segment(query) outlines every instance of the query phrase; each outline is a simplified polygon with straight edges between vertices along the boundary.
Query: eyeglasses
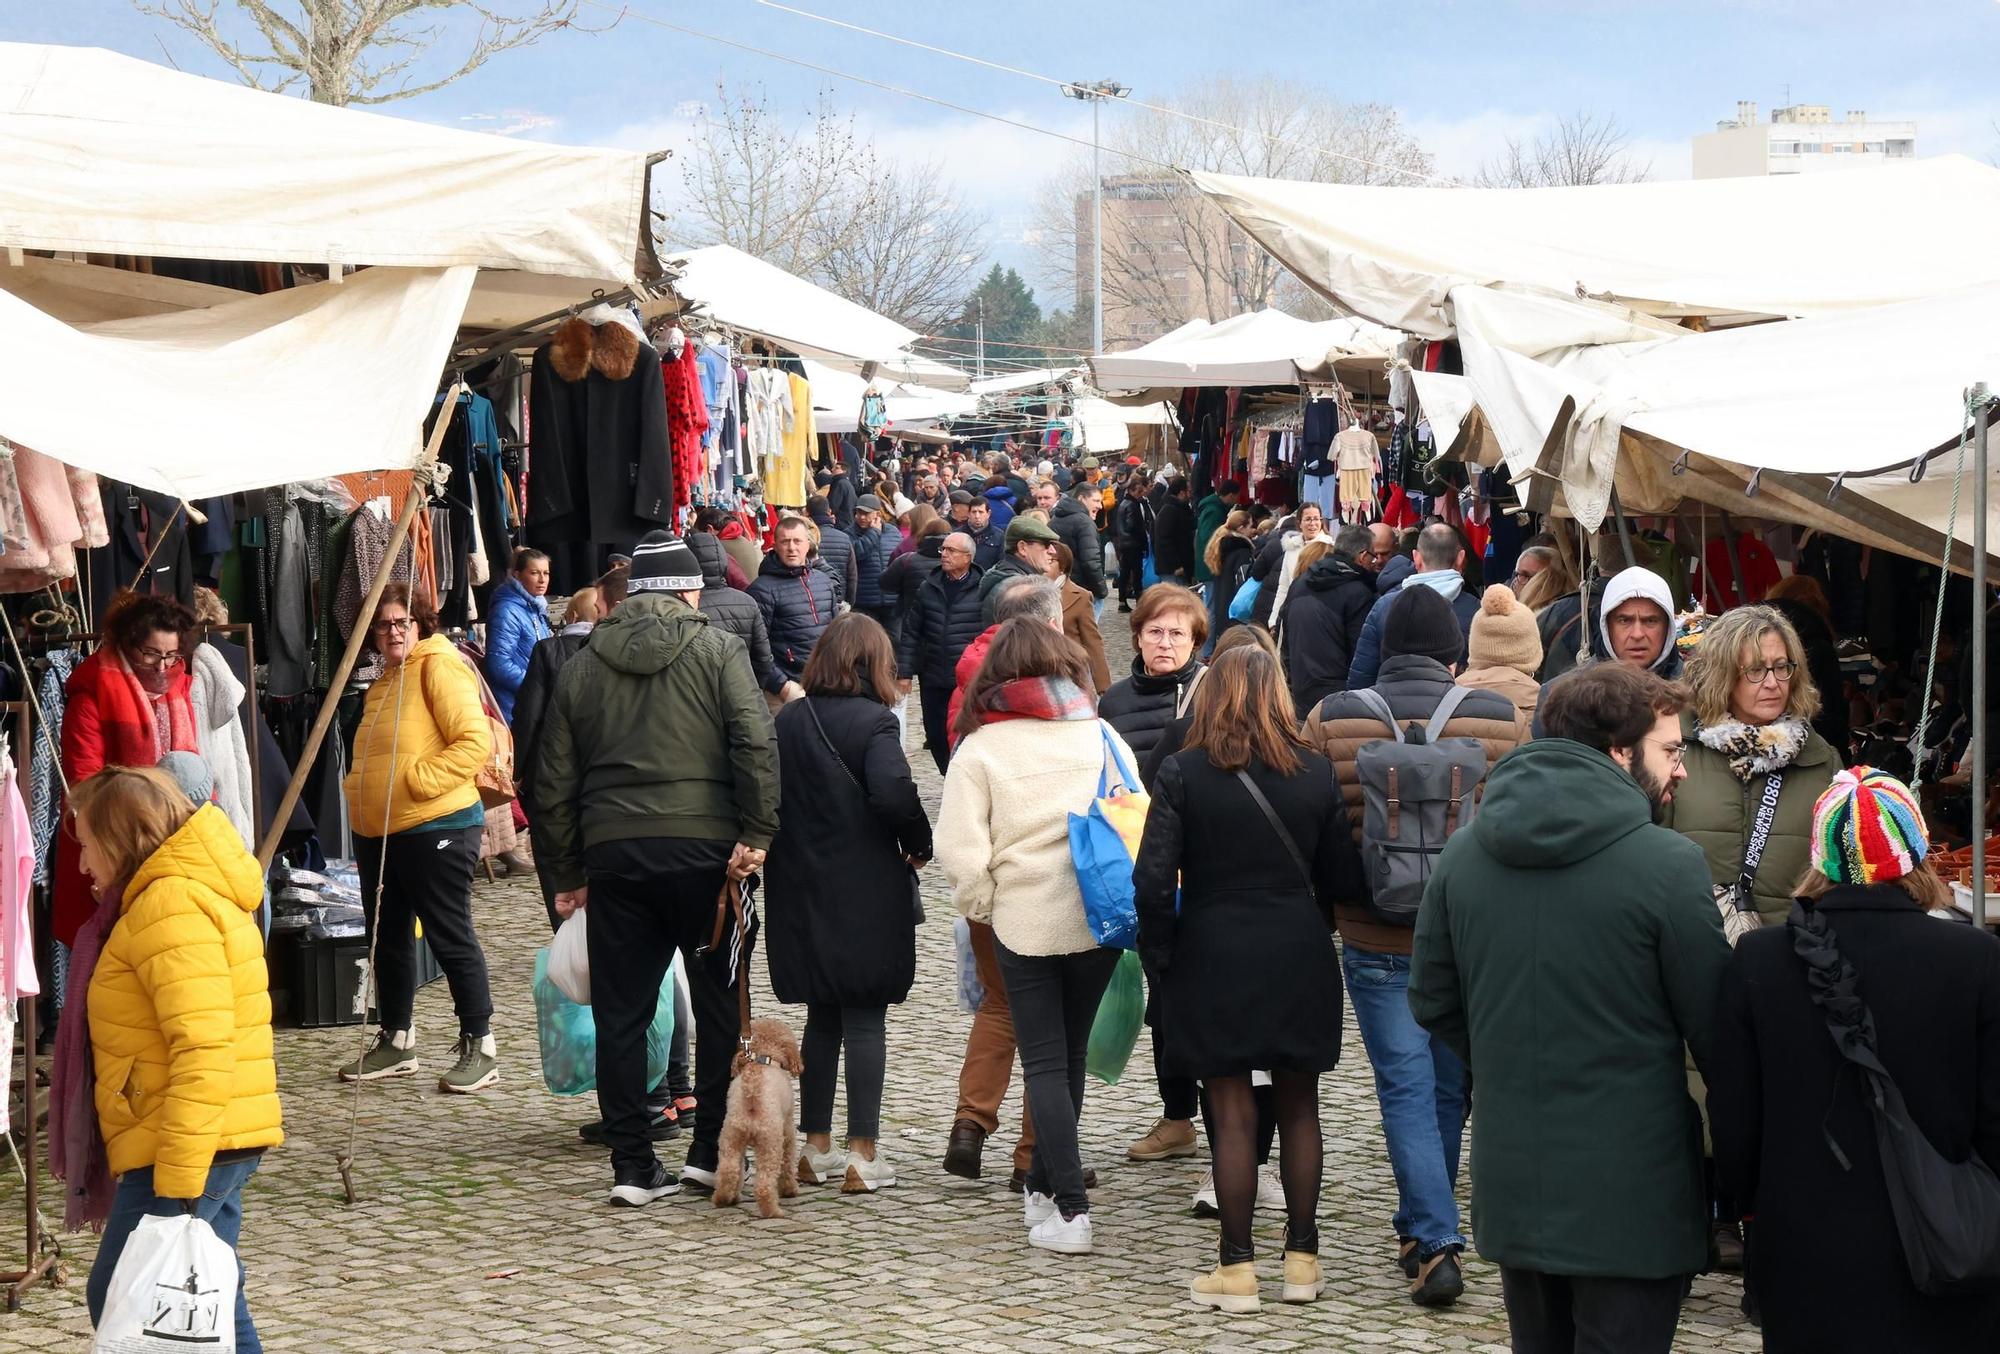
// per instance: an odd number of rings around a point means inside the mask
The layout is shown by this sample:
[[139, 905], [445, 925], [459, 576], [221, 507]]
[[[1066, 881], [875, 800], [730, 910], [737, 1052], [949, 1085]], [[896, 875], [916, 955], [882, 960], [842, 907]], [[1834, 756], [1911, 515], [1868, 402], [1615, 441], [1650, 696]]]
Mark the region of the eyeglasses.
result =
[[412, 618], [404, 617], [376, 621], [371, 628], [377, 633], [395, 633], [407, 630], [416, 623]]
[[946, 546], [940, 548], [940, 554], [967, 555], [971, 555], [975, 553], [974, 551], [960, 547], [954, 547]]
[[1169, 628], [1155, 625], [1147, 627], [1140, 632], [1141, 641], [1154, 644], [1177, 644], [1192, 640], [1191, 632], [1185, 630]]
[[1799, 670], [1797, 664], [1788, 660], [1779, 663], [1754, 666], [1744, 666], [1739, 669], [1741, 677], [1752, 684], [1761, 686], [1775, 677], [1780, 684], [1788, 684]]
[[[1671, 765], [1678, 767], [1683, 766], [1685, 761], [1687, 746], [1684, 742], [1658, 742], [1657, 744], [1669, 757]], [[1645, 741], [1656, 742], [1658, 741], [1649, 739]]]
[[136, 650], [134, 656], [144, 664], [150, 666], [170, 667], [178, 665], [182, 660], [178, 652], [167, 652], [149, 647], [143, 647]]

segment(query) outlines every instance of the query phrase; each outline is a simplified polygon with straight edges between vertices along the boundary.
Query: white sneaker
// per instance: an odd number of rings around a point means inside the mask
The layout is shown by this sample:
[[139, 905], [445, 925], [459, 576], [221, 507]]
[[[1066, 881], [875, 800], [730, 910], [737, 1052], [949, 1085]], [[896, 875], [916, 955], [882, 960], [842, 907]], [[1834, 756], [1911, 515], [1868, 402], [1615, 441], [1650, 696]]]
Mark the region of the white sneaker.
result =
[[1085, 1211], [1065, 1220], [1058, 1211], [1053, 1213], [1032, 1228], [1029, 1234], [1029, 1244], [1038, 1248], [1068, 1254], [1087, 1254], [1093, 1250], [1093, 1238], [1090, 1214]]
[[848, 1156], [841, 1190], [843, 1194], [869, 1193], [881, 1188], [893, 1186], [897, 1183], [893, 1165], [879, 1149], [872, 1160], [853, 1155]]
[[847, 1164], [846, 1153], [833, 1149], [820, 1153], [807, 1145], [802, 1147], [797, 1167], [797, 1176], [801, 1183], [821, 1185], [842, 1174]]
[[1032, 1191], [1024, 1191], [1024, 1223], [1031, 1231], [1052, 1216], [1059, 1216], [1058, 1211], [1052, 1198]]
[[1275, 1168], [1267, 1166], [1259, 1169], [1255, 1207], [1259, 1210], [1284, 1214], [1287, 1210], [1287, 1204], [1281, 1180]]
[[1205, 1218], [1215, 1218], [1219, 1216], [1212, 1170], [1205, 1173], [1202, 1181], [1193, 1198], [1192, 1209], [1195, 1216]]

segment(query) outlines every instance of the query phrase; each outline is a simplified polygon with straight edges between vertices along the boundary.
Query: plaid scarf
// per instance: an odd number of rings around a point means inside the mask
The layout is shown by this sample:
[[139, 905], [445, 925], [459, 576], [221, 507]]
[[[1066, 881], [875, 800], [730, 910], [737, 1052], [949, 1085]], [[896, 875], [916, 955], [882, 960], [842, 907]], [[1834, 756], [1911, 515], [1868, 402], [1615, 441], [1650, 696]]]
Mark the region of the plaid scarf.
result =
[[1029, 719], [1056, 721], [1092, 720], [1096, 718], [1096, 703], [1091, 693], [1065, 677], [1030, 677], [1014, 679], [987, 690], [981, 696], [975, 712], [981, 726], [1010, 720]]

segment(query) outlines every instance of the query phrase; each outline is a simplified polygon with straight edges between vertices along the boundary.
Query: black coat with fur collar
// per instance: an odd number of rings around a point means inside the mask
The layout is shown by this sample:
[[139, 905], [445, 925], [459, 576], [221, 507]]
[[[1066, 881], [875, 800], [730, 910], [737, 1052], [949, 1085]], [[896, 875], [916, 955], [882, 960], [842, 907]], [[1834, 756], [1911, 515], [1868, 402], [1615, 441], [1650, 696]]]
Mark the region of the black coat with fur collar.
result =
[[619, 321], [596, 326], [572, 317], [534, 355], [530, 386], [531, 466], [527, 520], [529, 538], [538, 545], [590, 543], [626, 550], [644, 533], [670, 522], [673, 504], [671, 458], [661, 366], [656, 352]]

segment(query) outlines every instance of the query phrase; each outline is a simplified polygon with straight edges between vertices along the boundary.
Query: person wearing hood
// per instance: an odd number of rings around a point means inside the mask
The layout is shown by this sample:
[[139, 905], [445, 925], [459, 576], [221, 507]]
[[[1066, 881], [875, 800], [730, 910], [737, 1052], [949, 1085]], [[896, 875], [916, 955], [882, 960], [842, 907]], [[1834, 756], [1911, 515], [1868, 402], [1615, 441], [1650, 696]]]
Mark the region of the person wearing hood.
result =
[[[713, 1190], [730, 1066], [739, 1035], [738, 975], [726, 978], [705, 958], [725, 877], [739, 880], [760, 869], [778, 826], [779, 776], [772, 721], [744, 647], [698, 610], [704, 583], [700, 566], [683, 540], [656, 530], [634, 546], [627, 601], [597, 627], [561, 676], [542, 736], [536, 778], [539, 798], [538, 849], [558, 888], [556, 910], [565, 916], [586, 905], [599, 1097], [615, 1177], [611, 1203], [638, 1207], [680, 1189], [658, 1162], [648, 1135], [645, 1039], [674, 950], [682, 952], [695, 1017], [697, 1118], [681, 1182]], [[779, 538], [802, 544], [804, 523]]]
[[[1387, 588], [1371, 610], [1354, 649], [1347, 676], [1347, 689], [1358, 690], [1375, 685], [1382, 661], [1383, 633], [1393, 600], [1410, 589], [1421, 587], [1431, 589], [1444, 598], [1458, 621], [1463, 639], [1469, 639], [1470, 626], [1479, 609], [1479, 600], [1465, 592], [1462, 571], [1465, 554], [1461, 537], [1449, 524], [1434, 523], [1419, 532], [1414, 571], [1397, 583], [1391, 582], [1387, 565], [1378, 577], [1378, 588]], [[1463, 641], [1453, 666], [1464, 660]]]
[[381, 658], [385, 674], [369, 686], [353, 741], [353, 768], [344, 783], [373, 954], [380, 1029], [373, 1046], [338, 1072], [343, 1080], [362, 1081], [415, 1074], [419, 1069], [412, 1015], [416, 983], [413, 922], [421, 921], [426, 942], [444, 972], [460, 1028], [453, 1065], [439, 1080], [441, 1090], [464, 1093], [484, 1089], [498, 1079], [488, 968], [470, 913], [472, 874], [479, 858], [486, 817], [475, 777], [488, 763], [493, 744], [475, 673], [443, 634], [431, 599], [401, 582], [386, 586], [368, 623], [366, 644]]
[[746, 580], [754, 579], [761, 563], [764, 553], [756, 536], [739, 514], [726, 514], [714, 533]]
[[[69, 1160], [65, 1174], [72, 1191], [94, 1182], [90, 1204], [104, 1227], [86, 1285], [92, 1325], [101, 1320], [121, 1254], [143, 1217], [200, 1217], [233, 1252], [239, 1247], [243, 1215], [242, 1189], [268, 1150], [284, 1141], [263, 939], [255, 915], [263, 899], [263, 873], [220, 808], [195, 801], [164, 768], [109, 767], [74, 788], [70, 806], [84, 870], [104, 901], [88, 924], [90, 959], [85, 1017], [97, 1135], [88, 1154], [107, 1175], [89, 1183], [90, 1164]], [[239, 1259], [233, 1322], [237, 1351], [260, 1351]], [[66, 1058], [59, 1046], [58, 1085], [82, 1073], [82, 1047]]]
[[1045, 577], [1053, 548], [1062, 538], [1036, 516], [1024, 514], [1015, 517], [1007, 527], [1005, 535], [1006, 554], [991, 568], [986, 570], [979, 583], [982, 617], [989, 625], [993, 623], [998, 589], [1011, 579], [1024, 576]]
[[1376, 575], [1366, 565], [1371, 549], [1368, 527], [1352, 523], [1341, 526], [1329, 551], [1310, 566], [1291, 590], [1280, 625], [1280, 650], [1297, 711], [1312, 711], [1329, 694], [1346, 689], [1350, 660], [1376, 599]]
[[1210, 493], [1196, 505], [1193, 543], [1194, 561], [1193, 581], [1198, 585], [1212, 583], [1217, 576], [1206, 563], [1206, 548], [1210, 539], [1220, 528], [1240, 498], [1240, 486], [1233, 479], [1222, 479], [1215, 482]]
[[[1621, 571], [1595, 588], [1584, 588], [1585, 599], [1594, 598], [1597, 623], [1587, 657], [1580, 649], [1564, 675], [1608, 660], [1636, 668], [1649, 671], [1667, 681], [1680, 681], [1685, 665], [1678, 645], [1679, 633], [1668, 585], [1657, 573], [1640, 565]], [[1538, 619], [1538, 632], [1544, 633], [1544, 675], [1559, 654], [1549, 649], [1546, 628], [1548, 612]], [[1559, 677], [1543, 677], [1543, 698]]]
[[1706, 1263], [1708, 1242], [1699, 1112], [1682, 1073], [1684, 1048], [1705, 1068], [1717, 1057], [1715, 1004], [1729, 955], [1699, 848], [1657, 821], [1682, 778], [1684, 691], [1640, 667], [1607, 662], [1566, 677], [1542, 697], [1544, 735], [1491, 768], [1476, 819], [1447, 842], [1429, 880], [1415, 928], [1407, 1001], [1415, 1020], [1469, 1065], [1477, 1093], [1471, 1164], [1472, 1230], [1482, 1257], [1499, 1266], [1514, 1348], [1616, 1350], [1633, 1354], [1667, 1354], [1692, 1276]]
[[[1464, 1291], [1460, 1255], [1466, 1245], [1455, 1195], [1467, 1094], [1463, 1057], [1414, 1023], [1407, 998], [1413, 937], [1409, 924], [1378, 914], [1365, 887], [1360, 896], [1333, 899], [1334, 922], [1341, 937], [1343, 975], [1373, 1073], [1384, 1141], [1397, 1189], [1397, 1210], [1390, 1219], [1412, 1302], [1428, 1306], [1452, 1303]], [[1417, 586], [1393, 594], [1382, 645], [1386, 657], [1372, 691], [1403, 729], [1413, 724], [1421, 733], [1449, 697], [1459, 702], [1439, 731], [1439, 738], [1475, 740], [1491, 769], [1517, 745], [1517, 714], [1510, 702], [1493, 692], [1455, 690], [1452, 674], [1463, 644], [1456, 617], [1441, 593]], [[1304, 733], [1308, 745], [1332, 761], [1358, 846], [1368, 817], [1359, 769], [1363, 749], [1398, 737], [1362, 691], [1345, 690], [1328, 695], [1308, 716]]]
[[980, 493], [987, 505], [993, 527], [1004, 532], [1018, 510], [1019, 503], [1029, 502], [1031, 497], [1024, 488], [1022, 497], [1018, 499], [1006, 478], [997, 476], [988, 481]]
[[1925, 916], [1951, 907], [1951, 890], [1929, 860], [1928, 830], [1912, 789], [1883, 771], [1863, 766], [1841, 771], [1814, 805], [1811, 857], [1786, 924], [1751, 932], [1738, 941], [1722, 980], [1708, 1096], [1721, 1184], [1755, 1214], [1745, 1280], [1761, 1320], [1764, 1349], [1775, 1354], [1870, 1354], [1874, 1351], [1981, 1351], [2000, 1348], [2000, 1291], [1928, 1296], [1911, 1279], [1867, 1085], [1841, 1049], [1872, 1052], [1905, 1098], [1909, 1124], [1948, 1161], [2000, 1165], [2000, 944], [1979, 930]]
[[1457, 677], [1457, 685], [1496, 692], [1508, 699], [1516, 707], [1518, 742], [1530, 741], [1541, 688], [1535, 677], [1543, 658], [1534, 615], [1505, 585], [1488, 585], [1481, 597], [1480, 610], [1471, 624], [1466, 667]]
[[525, 546], [516, 549], [509, 576], [494, 593], [489, 608], [484, 672], [503, 716], [511, 725], [515, 700], [535, 645], [552, 634], [546, 603], [550, 580], [550, 565], [548, 555]]
[[811, 525], [798, 517], [786, 517], [777, 524], [774, 550], [765, 556], [748, 592], [762, 612], [773, 660], [771, 670], [760, 679], [761, 687], [773, 697], [790, 701], [803, 691], [796, 683], [813, 646], [837, 612], [838, 595], [832, 575], [811, 566]]

